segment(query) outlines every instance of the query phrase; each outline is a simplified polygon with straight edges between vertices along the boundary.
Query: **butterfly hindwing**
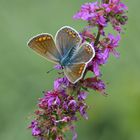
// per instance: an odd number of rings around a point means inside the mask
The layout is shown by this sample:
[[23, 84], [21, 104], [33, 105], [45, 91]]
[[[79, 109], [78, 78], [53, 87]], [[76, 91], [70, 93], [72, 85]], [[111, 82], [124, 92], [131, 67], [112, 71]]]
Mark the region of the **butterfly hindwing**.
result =
[[70, 64], [64, 67], [64, 71], [66, 76], [69, 80], [70, 81], [73, 83], [75, 83], [82, 78], [86, 68], [87, 64], [92, 60], [95, 55], [95, 51], [93, 47], [88, 43], [85, 43], [81, 45], [75, 52], [73, 56], [70, 61]]
[[59, 60], [61, 56], [60, 55], [59, 51], [57, 49], [52, 36], [48, 34], [41, 34], [39, 35], [38, 35], [30, 39], [28, 43], [28, 46], [34, 50], [36, 52], [42, 56], [55, 63], [59, 63]]
[[74, 84], [75, 83], [83, 77], [83, 74], [86, 68], [86, 65], [88, 64], [82, 63], [81, 64], [77, 64], [66, 66], [64, 68], [64, 72], [69, 81], [73, 83]]
[[65, 26], [63, 27], [59, 30], [58, 31], [56, 34], [55, 40], [56, 40], [57, 47], [61, 55], [63, 56], [67, 53], [73, 48], [76, 47], [74, 48], [78, 47], [81, 41], [81, 38], [78, 32], [72, 28], [68, 26]]
[[93, 47], [88, 43], [83, 43], [77, 50], [71, 59], [71, 63], [75, 64], [78, 63], [87, 63], [91, 61], [95, 55], [95, 51]]

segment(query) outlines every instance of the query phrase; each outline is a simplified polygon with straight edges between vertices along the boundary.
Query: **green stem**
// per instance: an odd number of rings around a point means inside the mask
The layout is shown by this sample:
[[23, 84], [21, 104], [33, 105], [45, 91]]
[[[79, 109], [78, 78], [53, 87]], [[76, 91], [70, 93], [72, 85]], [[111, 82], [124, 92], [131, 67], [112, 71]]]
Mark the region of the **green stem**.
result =
[[94, 46], [97, 46], [99, 42], [101, 33], [100, 34], [100, 29], [98, 27], [98, 33], [95, 40]]

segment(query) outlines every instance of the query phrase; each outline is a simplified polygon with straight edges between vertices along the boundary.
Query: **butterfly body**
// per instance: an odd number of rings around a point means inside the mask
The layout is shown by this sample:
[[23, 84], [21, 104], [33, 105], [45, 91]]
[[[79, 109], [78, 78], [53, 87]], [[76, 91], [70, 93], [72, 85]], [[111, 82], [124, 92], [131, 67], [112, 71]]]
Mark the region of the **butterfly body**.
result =
[[62, 58], [60, 62], [61, 66], [67, 66], [71, 64], [71, 59], [74, 53], [75, 49], [75, 47], [72, 47]]
[[95, 55], [95, 51], [93, 47], [88, 43], [87, 42], [83, 43], [81, 43], [81, 38], [78, 32], [72, 28], [68, 26], [64, 26], [57, 32], [55, 37], [55, 41], [54, 41], [52, 36], [51, 35], [47, 33], [45, 34], [41, 34], [34, 37], [29, 40], [28, 45], [31, 48], [36, 52], [42, 56], [53, 62], [62, 66], [65, 74], [68, 79], [71, 83], [75, 83], [82, 78], [84, 72], [88, 63], [92, 60]]

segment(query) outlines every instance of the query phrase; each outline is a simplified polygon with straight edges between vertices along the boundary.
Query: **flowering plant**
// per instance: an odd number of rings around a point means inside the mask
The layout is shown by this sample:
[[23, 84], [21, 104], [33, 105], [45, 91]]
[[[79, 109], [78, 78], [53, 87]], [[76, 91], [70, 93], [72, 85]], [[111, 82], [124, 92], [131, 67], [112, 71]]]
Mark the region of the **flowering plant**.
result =
[[[74, 122], [78, 120], [78, 113], [80, 113], [83, 118], [88, 119], [87, 113], [88, 105], [84, 102], [88, 94], [88, 90], [91, 89], [99, 92], [105, 94], [106, 85], [101, 79], [102, 73], [101, 75], [100, 67], [107, 63], [107, 61], [111, 53], [116, 57], [119, 57], [119, 53], [116, 50], [120, 41], [120, 34], [123, 30], [123, 25], [125, 25], [127, 21], [126, 11], [128, 10], [127, 6], [119, 0], [102, 0], [101, 2], [97, 2], [87, 3], [82, 5], [80, 10], [75, 14], [73, 18], [82, 20], [87, 21], [88, 25], [84, 28], [82, 32], [79, 33], [82, 39], [82, 42], [86, 41], [90, 43], [95, 50], [95, 56], [92, 61], [88, 64], [83, 76], [81, 80], [74, 84], [70, 83], [68, 79], [61, 73], [59, 71], [60, 77], [54, 81], [54, 89], [50, 91], [44, 91], [44, 97], [39, 99], [38, 108], [35, 112], [35, 117], [30, 126], [28, 127], [32, 129], [32, 135], [39, 140], [64, 140], [65, 138], [64, 131], [71, 130], [73, 134], [73, 140], [77, 140], [77, 134], [75, 130]], [[104, 29], [111, 23], [113, 30], [117, 31], [117, 37], [109, 33], [108, 35]], [[93, 77], [85, 77], [89, 71], [93, 72]], [[58, 70], [61, 70], [61, 67], [58, 65], [54, 67]], [[97, 29], [97, 34], [96, 32], [92, 33], [92, 29]]]

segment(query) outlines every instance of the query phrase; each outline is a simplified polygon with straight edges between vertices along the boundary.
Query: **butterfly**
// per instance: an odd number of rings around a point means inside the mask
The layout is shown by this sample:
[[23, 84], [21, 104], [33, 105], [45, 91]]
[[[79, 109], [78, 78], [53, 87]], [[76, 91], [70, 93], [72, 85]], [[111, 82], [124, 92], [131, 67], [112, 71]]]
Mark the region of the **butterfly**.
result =
[[82, 43], [82, 39], [77, 31], [71, 27], [67, 26], [64, 26], [58, 30], [54, 40], [52, 35], [47, 33], [43, 33], [36, 36], [35, 36], [29, 40], [28, 45], [29, 47], [42, 56], [50, 61], [54, 62], [53, 63], [61, 65], [63, 69], [65, 75], [70, 82], [74, 84], [80, 80], [82, 78], [88, 63], [92, 60], [95, 55], [95, 51], [93, 47], [88, 43], [86, 42]]

